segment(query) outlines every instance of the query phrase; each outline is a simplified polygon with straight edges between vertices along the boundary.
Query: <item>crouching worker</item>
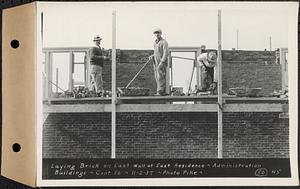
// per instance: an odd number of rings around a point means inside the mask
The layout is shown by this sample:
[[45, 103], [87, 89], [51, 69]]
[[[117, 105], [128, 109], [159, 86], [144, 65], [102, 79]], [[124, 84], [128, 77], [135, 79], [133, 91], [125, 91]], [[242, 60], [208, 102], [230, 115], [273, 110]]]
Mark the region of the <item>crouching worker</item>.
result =
[[104, 91], [103, 88], [103, 82], [102, 75], [104, 60], [108, 60], [109, 58], [103, 55], [103, 54], [102, 50], [100, 46], [102, 38], [98, 35], [96, 35], [93, 40], [94, 44], [95, 44], [94, 47], [93, 47], [89, 49], [90, 63], [90, 77], [91, 81], [90, 86], [90, 91], [92, 91], [96, 92], [98, 96], [102, 96]]
[[201, 84], [200, 89], [197, 91], [201, 92], [204, 92], [211, 91], [213, 95], [217, 93], [217, 76], [216, 72], [217, 56], [215, 51], [208, 51], [210, 52], [205, 52], [200, 54], [197, 58], [197, 61], [200, 68], [200, 72]]

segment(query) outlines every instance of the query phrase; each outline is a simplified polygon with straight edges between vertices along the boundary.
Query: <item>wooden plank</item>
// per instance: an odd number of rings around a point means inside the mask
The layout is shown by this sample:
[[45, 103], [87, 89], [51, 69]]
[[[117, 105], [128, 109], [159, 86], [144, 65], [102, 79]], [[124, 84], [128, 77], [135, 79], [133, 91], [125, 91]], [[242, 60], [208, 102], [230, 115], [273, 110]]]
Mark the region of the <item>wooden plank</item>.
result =
[[87, 50], [91, 47], [51, 47], [49, 48], [43, 48], [43, 52], [60, 52], [64, 53], [62, 52], [66, 53], [71, 51], [76, 52], [82, 52], [89, 51]]
[[174, 47], [169, 47], [169, 51], [174, 52], [190, 52], [194, 51], [197, 52], [200, 47], [191, 47], [193, 46], [189, 47], [184, 46], [180, 47], [182, 46], [178, 46]]
[[43, 98], [48, 99], [50, 97], [50, 93], [51, 89], [50, 86], [51, 86], [49, 82], [50, 80], [50, 54], [48, 51], [45, 55], [45, 81], [46, 79], [45, 84], [45, 97]]
[[171, 60], [169, 55], [167, 58], [167, 62], [166, 75], [166, 79], [165, 77], [166, 81], [166, 89], [165, 90], [167, 94], [170, 94], [170, 62]]
[[[116, 112], [217, 112], [218, 108], [216, 104], [120, 104], [116, 106]], [[44, 105], [43, 110], [44, 113], [73, 113], [94, 112], [111, 112], [112, 108], [111, 104], [60, 104], [58, 105]], [[227, 104], [223, 106], [223, 112], [287, 112], [289, 106], [285, 104]]]
[[73, 53], [71, 50], [69, 53], [69, 83], [68, 88], [69, 92], [72, 92], [73, 90], [73, 70], [74, 72], [73, 67], [74, 66], [73, 63], [74, 58]]
[[218, 10], [218, 56], [217, 61], [218, 81], [218, 158], [222, 158], [222, 154], [223, 150], [222, 145], [223, 138], [222, 136], [223, 134], [222, 129], [223, 131], [222, 112], [223, 105], [222, 92], [222, 54], [221, 48], [222, 50], [221, 43], [222, 45], [221, 38], [221, 10]]
[[[215, 95], [212, 95], [208, 96], [154, 96], [132, 97], [120, 97], [116, 98], [119, 104], [120, 103], [147, 103], [151, 104], [152, 103], [179, 102], [191, 101], [208, 102], [217, 102], [217, 96]], [[239, 103], [244, 104], [258, 104], [262, 103], [279, 104], [287, 104], [288, 102], [288, 98], [272, 98], [268, 97], [260, 98], [241, 98], [229, 96], [224, 96], [224, 100], [226, 104], [235, 104]], [[89, 104], [94, 103], [99, 104], [103, 103], [107, 104], [107, 103], [111, 104], [111, 98], [109, 97], [96, 97], [92, 98], [83, 98], [79, 99], [69, 98], [51, 98], [47, 100], [44, 101], [44, 103], [55, 104]]]
[[111, 116], [112, 114], [111, 123], [112, 128], [111, 131], [111, 158], [114, 159], [116, 158], [116, 100], [117, 96], [116, 91], [116, 13], [115, 9], [112, 13], [112, 89], [111, 108]]
[[223, 112], [283, 112], [286, 110], [287, 104], [267, 104], [263, 103], [265, 104], [225, 104], [223, 107]]

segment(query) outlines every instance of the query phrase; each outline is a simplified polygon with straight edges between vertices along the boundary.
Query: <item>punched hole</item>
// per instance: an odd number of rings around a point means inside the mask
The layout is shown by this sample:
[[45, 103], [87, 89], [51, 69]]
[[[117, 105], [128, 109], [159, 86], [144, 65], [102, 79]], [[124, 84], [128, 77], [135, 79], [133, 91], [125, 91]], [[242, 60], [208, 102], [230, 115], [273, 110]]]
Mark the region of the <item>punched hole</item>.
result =
[[13, 144], [12, 148], [14, 152], [19, 152], [21, 149], [21, 145], [17, 143]]
[[20, 44], [18, 40], [12, 40], [11, 43], [11, 47], [15, 49], [18, 48]]

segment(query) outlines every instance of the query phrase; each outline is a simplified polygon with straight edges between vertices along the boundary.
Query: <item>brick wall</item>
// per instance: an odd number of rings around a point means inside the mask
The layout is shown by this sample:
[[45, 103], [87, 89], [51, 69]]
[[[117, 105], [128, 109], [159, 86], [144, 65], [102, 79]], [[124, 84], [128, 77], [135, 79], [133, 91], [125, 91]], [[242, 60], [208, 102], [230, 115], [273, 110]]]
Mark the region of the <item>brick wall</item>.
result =
[[111, 122], [111, 113], [97, 113], [99, 114], [81, 113], [66, 114], [58, 113], [50, 113], [47, 118], [43, 128], [43, 157], [60, 158], [85, 158], [83, 157], [95, 158], [99, 157], [104, 158], [110, 158], [111, 138], [110, 126]]
[[[117, 158], [217, 158], [217, 113], [165, 113], [167, 112], [153, 113], [147, 112], [145, 113], [117, 113], [117, 135], [116, 154]], [[111, 128], [110, 113], [82, 113], [80, 114], [72, 113], [49, 114], [44, 124], [43, 153], [43, 158], [110, 158], [110, 136]], [[224, 158], [284, 158], [289, 157], [288, 128], [288, 119], [284, 118], [279, 118], [279, 113], [223, 113], [224, 124], [223, 129], [223, 148]]]
[[249, 63], [266, 64], [264, 63], [271, 64], [275, 64], [276, 62], [276, 55], [275, 51], [257, 51], [235, 50], [223, 50], [222, 53], [222, 59], [229, 62], [234, 62]]
[[[223, 60], [223, 92], [228, 93], [228, 88], [239, 87], [259, 87], [263, 88], [261, 95], [268, 96], [275, 90], [281, 89], [281, 66], [275, 63], [276, 57], [274, 51], [238, 51], [224, 50], [222, 54]], [[117, 87], [125, 87], [147, 60], [149, 55], [153, 54], [153, 50], [122, 50], [118, 52], [117, 75]], [[145, 87], [151, 89], [151, 94], [156, 93], [156, 84], [154, 78], [153, 68], [150, 62], [146, 68], [136, 79], [131, 86]], [[106, 61], [104, 65], [103, 77], [104, 81], [104, 87], [107, 91], [111, 89], [111, 62]]]
[[[142, 67], [144, 62], [142, 63], [117, 63], [117, 87], [125, 87]], [[133, 87], [141, 87], [150, 88], [150, 94], [155, 94], [156, 92], [156, 83], [154, 78], [153, 67], [152, 63], [149, 63], [145, 68], [134, 81], [130, 86]], [[104, 89], [107, 90], [111, 90], [111, 66], [110, 62], [105, 62], [104, 64], [103, 73]]]
[[223, 92], [228, 93], [228, 88], [241, 87], [262, 88], [261, 95], [265, 96], [269, 96], [275, 90], [281, 89], [281, 65], [273, 64], [268, 65], [264, 64], [256, 63], [245, 63], [237, 62], [233, 63], [224, 61], [223, 64], [223, 83], [222, 81], [223, 87]]

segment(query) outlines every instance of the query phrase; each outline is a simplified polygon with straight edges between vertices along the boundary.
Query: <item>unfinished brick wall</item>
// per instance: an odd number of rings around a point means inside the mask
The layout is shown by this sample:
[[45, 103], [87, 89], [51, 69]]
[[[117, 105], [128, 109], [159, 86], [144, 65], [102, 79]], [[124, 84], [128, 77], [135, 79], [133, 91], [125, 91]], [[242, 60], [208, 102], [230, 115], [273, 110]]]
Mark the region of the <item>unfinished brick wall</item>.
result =
[[[223, 64], [223, 93], [228, 93], [228, 88], [241, 87], [255, 87], [253, 88], [261, 87], [262, 89], [261, 95], [268, 96], [275, 90], [281, 89], [281, 66], [276, 63], [275, 51], [237, 51], [225, 50], [222, 52]], [[150, 50], [121, 50], [119, 57], [120, 62], [117, 63], [117, 87], [125, 87], [134, 76], [148, 59], [148, 56], [154, 52]], [[153, 95], [156, 91], [156, 84], [154, 78], [153, 67], [150, 62], [132, 84], [131, 86], [150, 88]], [[104, 65], [103, 77], [104, 83], [104, 87], [107, 91], [111, 89], [111, 62], [106, 61]]]
[[223, 87], [223, 93], [228, 93], [228, 88], [243, 87], [258, 88], [262, 88], [261, 95], [265, 96], [269, 96], [275, 90], [281, 90], [281, 65], [272, 64], [268, 65], [259, 63], [245, 63], [237, 62], [233, 63], [224, 61], [223, 64], [223, 83], [222, 81]]
[[[143, 113], [117, 113], [117, 135], [116, 154], [117, 158], [217, 158], [217, 113], [190, 113], [176, 112], [172, 113], [160, 112], [147, 112]], [[111, 129], [110, 113], [61, 113], [59, 114], [49, 114], [44, 124], [43, 149], [43, 158], [109, 158], [111, 141], [110, 137]], [[266, 112], [264, 113], [224, 113], [223, 116], [224, 123], [223, 128], [223, 154], [224, 158], [285, 158], [289, 157], [288, 128], [288, 119], [284, 118], [279, 118], [279, 113]]]
[[276, 62], [276, 56], [275, 51], [261, 51], [233, 50], [223, 50], [222, 53], [222, 60], [224, 60], [228, 62], [233, 62], [248, 63], [267, 64], [275, 64]]

